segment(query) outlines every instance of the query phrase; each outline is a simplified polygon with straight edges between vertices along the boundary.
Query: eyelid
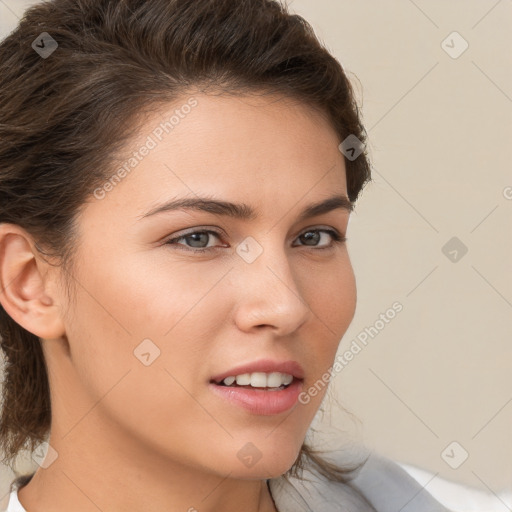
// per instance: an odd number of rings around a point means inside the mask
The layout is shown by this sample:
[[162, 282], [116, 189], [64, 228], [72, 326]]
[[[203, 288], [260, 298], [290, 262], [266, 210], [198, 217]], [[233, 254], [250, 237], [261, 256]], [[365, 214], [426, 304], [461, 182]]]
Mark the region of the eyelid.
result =
[[222, 233], [205, 227], [198, 226], [191, 229], [182, 233], [179, 232], [171, 237], [164, 240], [163, 245], [173, 245], [178, 246], [182, 249], [191, 252], [205, 252], [221, 248], [227, 246], [216, 246], [204, 248], [192, 248], [185, 245], [177, 243], [177, 241], [188, 236], [198, 233], [205, 233], [216, 236], [219, 240], [222, 239], [223, 235]]
[[[227, 236], [224, 230], [220, 228], [216, 227], [213, 230], [211, 226], [202, 226], [198, 225], [188, 229], [182, 232], [179, 231], [172, 235], [172, 238], [166, 238], [163, 240], [167, 241], [183, 237], [199, 232], [205, 232], [212, 233], [218, 236]], [[343, 232], [333, 226], [327, 225], [314, 225], [301, 229], [295, 237], [296, 238], [300, 236], [306, 232], [316, 230], [323, 230], [327, 231], [331, 230], [335, 232], [341, 236], [343, 236]], [[220, 231], [216, 231], [217, 228]]]
[[[195, 253], [203, 253], [208, 252], [222, 248], [227, 246], [216, 246], [201, 248], [193, 248], [189, 247], [184, 244], [177, 243], [178, 240], [197, 233], [205, 233], [216, 236], [220, 240], [223, 236], [223, 234], [215, 230], [205, 227], [197, 226], [182, 233], [178, 233], [170, 238], [166, 239], [163, 245], [173, 245], [178, 246], [182, 250]], [[313, 231], [323, 232], [329, 234], [332, 239], [332, 244], [325, 246], [317, 246], [299, 245], [299, 247], [309, 247], [315, 250], [329, 249], [334, 247], [347, 241], [346, 236], [339, 230], [331, 226], [314, 225], [303, 229], [293, 238], [295, 240], [304, 234]]]

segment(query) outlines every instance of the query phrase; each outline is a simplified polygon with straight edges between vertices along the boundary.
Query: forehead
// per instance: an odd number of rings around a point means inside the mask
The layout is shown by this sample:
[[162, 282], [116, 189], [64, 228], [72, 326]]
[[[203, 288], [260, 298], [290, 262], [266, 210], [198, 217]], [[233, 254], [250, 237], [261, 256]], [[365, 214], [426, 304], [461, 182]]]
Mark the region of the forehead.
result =
[[311, 107], [293, 99], [275, 96], [229, 96], [189, 94], [169, 104], [164, 104], [147, 116], [136, 137], [127, 144], [125, 153], [117, 164], [124, 167], [121, 178], [114, 176], [106, 198], [110, 203], [136, 210], [135, 215], [143, 215], [151, 206], [171, 197], [209, 195], [254, 204], [262, 200], [269, 202], [296, 200], [308, 194], [310, 203], [316, 194], [324, 196], [328, 191], [346, 195], [346, 183], [344, 159], [338, 148], [339, 140], [332, 126], [323, 114]]

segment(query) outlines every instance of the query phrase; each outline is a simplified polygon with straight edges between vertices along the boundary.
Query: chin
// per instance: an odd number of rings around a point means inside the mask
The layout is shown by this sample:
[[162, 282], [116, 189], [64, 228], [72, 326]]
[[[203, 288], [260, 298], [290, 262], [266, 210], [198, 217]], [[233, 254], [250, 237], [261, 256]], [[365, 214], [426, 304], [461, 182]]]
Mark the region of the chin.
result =
[[242, 448], [235, 452], [236, 464], [231, 464], [232, 471], [231, 475], [233, 478], [248, 479], [263, 479], [276, 478], [287, 472], [294, 464], [300, 452], [301, 445], [278, 443], [280, 444], [269, 443], [267, 438], [265, 446], [262, 446], [265, 441], [261, 441], [258, 448], [253, 443], [249, 442], [243, 445]]

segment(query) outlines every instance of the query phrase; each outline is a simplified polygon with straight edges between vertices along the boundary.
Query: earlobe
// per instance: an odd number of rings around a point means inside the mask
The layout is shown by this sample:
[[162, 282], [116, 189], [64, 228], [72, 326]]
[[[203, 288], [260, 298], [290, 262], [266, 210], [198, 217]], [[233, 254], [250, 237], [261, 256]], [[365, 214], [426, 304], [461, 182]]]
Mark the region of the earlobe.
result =
[[48, 339], [55, 339], [64, 335], [65, 331], [61, 316], [61, 311], [56, 302], [56, 297], [52, 296], [56, 288], [52, 279], [51, 267], [39, 256], [31, 236], [18, 225], [3, 223], [0, 226], [0, 302], [7, 314], [17, 323], [28, 331], [41, 338]]

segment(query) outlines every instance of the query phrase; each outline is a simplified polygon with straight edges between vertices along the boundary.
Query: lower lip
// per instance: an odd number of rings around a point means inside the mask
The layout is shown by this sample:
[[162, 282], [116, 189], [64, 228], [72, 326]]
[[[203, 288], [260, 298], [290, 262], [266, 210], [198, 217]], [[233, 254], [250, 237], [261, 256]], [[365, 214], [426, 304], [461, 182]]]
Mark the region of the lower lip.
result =
[[302, 388], [302, 381], [294, 379], [290, 385], [284, 389], [276, 391], [267, 391], [263, 389], [252, 389], [237, 387], [222, 386], [212, 383], [209, 384], [213, 392], [235, 405], [239, 406], [254, 414], [263, 415], [276, 415], [287, 411], [293, 407], [297, 402]]

